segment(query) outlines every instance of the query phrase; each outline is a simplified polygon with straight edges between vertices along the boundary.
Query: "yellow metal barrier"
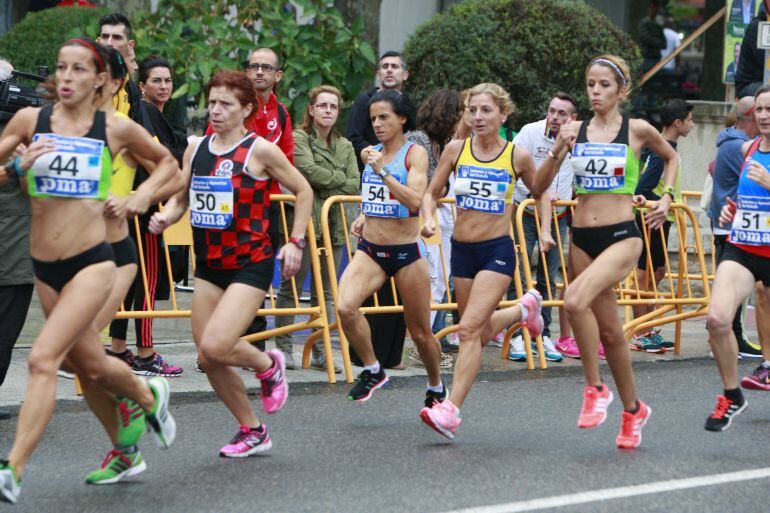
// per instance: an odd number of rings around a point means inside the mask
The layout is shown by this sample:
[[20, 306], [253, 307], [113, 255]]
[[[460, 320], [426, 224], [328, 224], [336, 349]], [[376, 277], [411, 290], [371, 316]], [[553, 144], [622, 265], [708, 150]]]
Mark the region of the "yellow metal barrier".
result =
[[[630, 339], [634, 333], [672, 322], [676, 322], [675, 353], [679, 354], [681, 334], [681, 321], [706, 314], [710, 298], [709, 278], [697, 220], [691, 209], [684, 205], [673, 203], [670, 210], [675, 214], [675, 221], [672, 225], [678, 237], [677, 265], [673, 267], [669, 257], [667, 241], [662, 236], [666, 271], [660, 288], [652, 278], [650, 290], [645, 290], [639, 285], [636, 269], [616, 288], [619, 306], [646, 305], [654, 307], [653, 311], [637, 319], [630, 319], [630, 308], [627, 308], [627, 317], [623, 328], [626, 338]], [[516, 227], [519, 245], [524, 248], [525, 235], [523, 221], [525, 206], [534, 206], [534, 200], [530, 199], [521, 204], [516, 213]], [[529, 255], [520, 249], [519, 254], [527, 289], [534, 287]], [[652, 261], [649, 242], [650, 230], [644, 225], [641, 230], [645, 243], [645, 257], [647, 262], [648, 274], [652, 274]], [[556, 240], [562, 266], [563, 288], [569, 285], [563, 241]], [[549, 286], [543, 305], [553, 307], [563, 307], [564, 301], [556, 298]], [[556, 206], [574, 208], [576, 201], [555, 201], [553, 205], [552, 222], [556, 223]], [[687, 231], [688, 227], [692, 230], [694, 242], [688, 246]], [[541, 368], [545, 368], [542, 349], [538, 342], [538, 351], [541, 361]], [[653, 202], [641, 209], [643, 220], [648, 209], [654, 207]], [[694, 270], [689, 269], [689, 254], [694, 254]], [[539, 230], [539, 218], [535, 213], [535, 220]], [[540, 252], [540, 260], [545, 261], [545, 254]], [[549, 282], [547, 267], [543, 271]], [[525, 349], [529, 354], [529, 345], [525, 343]]]
[[[276, 308], [275, 294], [271, 287], [267, 294], [273, 307], [260, 309], [254, 314], [263, 316], [298, 315], [309, 316], [308, 320], [254, 334], [250, 334], [244, 337], [249, 342], [268, 339], [274, 336], [309, 329], [318, 329], [317, 333], [323, 340], [329, 383], [336, 382], [333, 363], [331, 342], [325, 304], [320, 300], [318, 306], [310, 307], [300, 306], [301, 283], [299, 290], [293, 277], [292, 286], [294, 298], [294, 308]], [[150, 308], [142, 311], [122, 309], [114, 317], [123, 319], [150, 318], [160, 319], [177, 318], [189, 318], [192, 312], [187, 309], [179, 309], [175, 292], [169, 253], [169, 245], [181, 245], [192, 246], [192, 233], [187, 215], [180, 222], [170, 228], [162, 235], [164, 255], [170, 286], [171, 309], [160, 309]], [[317, 243], [312, 221], [308, 225], [308, 250], [311, 257], [312, 282], [318, 298], [323, 298], [323, 291], [319, 258], [320, 252]], [[291, 195], [273, 194], [270, 201], [279, 204], [284, 234], [288, 234], [286, 215], [286, 203], [291, 203], [296, 198]], [[139, 267], [146, 296], [149, 299], [146, 263], [140, 237], [137, 237], [138, 247]], [[309, 368], [309, 353], [306, 346], [302, 361], [303, 368]], [[133, 224], [135, 232], [139, 234], [139, 224], [136, 218]], [[284, 235], [286, 243], [289, 235]]]

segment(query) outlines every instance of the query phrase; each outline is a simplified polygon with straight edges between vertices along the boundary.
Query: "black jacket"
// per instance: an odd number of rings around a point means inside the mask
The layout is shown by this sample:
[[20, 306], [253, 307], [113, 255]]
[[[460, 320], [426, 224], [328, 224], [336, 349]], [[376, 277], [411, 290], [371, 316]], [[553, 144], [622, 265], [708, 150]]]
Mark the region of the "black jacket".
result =
[[347, 124], [346, 137], [353, 145], [360, 172], [363, 170], [364, 166], [360, 158], [360, 152], [365, 148], [379, 142], [375, 134], [369, 116], [368, 105], [371, 98], [379, 89], [374, 87], [360, 94], [356, 99], [351, 109]]
[[762, 83], [764, 80], [764, 68], [765, 50], [757, 49], [758, 28], [759, 22], [766, 21], [767, 16], [764, 4], [762, 2], [757, 16], [753, 18], [751, 22], [746, 29], [740, 52], [737, 69], [734, 76], [736, 91], [736, 97], [740, 98], [748, 94], [752, 94], [752, 91], [747, 90], [752, 83]]

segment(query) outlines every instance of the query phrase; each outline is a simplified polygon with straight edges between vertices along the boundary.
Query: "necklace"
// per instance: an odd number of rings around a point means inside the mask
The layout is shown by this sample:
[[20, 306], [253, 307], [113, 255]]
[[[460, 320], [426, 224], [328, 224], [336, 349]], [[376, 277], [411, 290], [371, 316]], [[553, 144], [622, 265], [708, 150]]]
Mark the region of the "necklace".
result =
[[616, 119], [614, 119], [603, 127], [599, 127], [595, 117], [592, 121], [592, 122], [597, 128], [601, 128], [603, 132], [607, 132], [609, 128], [615, 124], [616, 123]]

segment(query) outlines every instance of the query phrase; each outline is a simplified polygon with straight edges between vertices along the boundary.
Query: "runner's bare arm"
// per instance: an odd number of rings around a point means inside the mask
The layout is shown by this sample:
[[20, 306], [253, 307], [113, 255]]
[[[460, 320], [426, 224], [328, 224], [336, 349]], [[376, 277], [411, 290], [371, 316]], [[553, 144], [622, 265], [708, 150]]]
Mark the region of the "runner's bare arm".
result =
[[457, 139], [448, 143], [441, 155], [438, 165], [422, 199], [422, 215], [424, 222], [422, 232], [424, 236], [429, 237], [435, 233], [436, 227], [433, 220], [436, 209], [437, 201], [442, 195], [444, 189], [447, 185], [455, 164], [461, 153], [465, 140]]
[[[428, 182], [427, 176], [428, 158], [426, 150], [422, 147], [414, 144], [407, 155], [407, 167], [409, 171], [407, 175], [407, 181], [406, 185], [402, 184], [392, 176], [388, 175], [383, 179], [394, 199], [407, 207], [410, 211], [414, 212], [419, 211]], [[376, 162], [369, 161], [373, 169], [377, 172], [382, 169], [382, 162], [380, 160]]]

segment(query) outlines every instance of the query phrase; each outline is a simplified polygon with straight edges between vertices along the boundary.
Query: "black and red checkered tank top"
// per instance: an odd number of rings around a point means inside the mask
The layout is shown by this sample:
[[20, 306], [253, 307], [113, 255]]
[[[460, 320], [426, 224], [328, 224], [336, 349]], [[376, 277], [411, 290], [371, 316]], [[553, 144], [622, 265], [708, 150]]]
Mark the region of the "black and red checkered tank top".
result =
[[246, 166], [255, 143], [260, 137], [253, 133], [249, 133], [231, 149], [218, 153], [211, 150], [211, 142], [216, 134], [204, 137], [198, 144], [191, 163], [192, 173], [190, 188], [190, 212], [197, 265], [204, 264], [213, 269], [240, 269], [251, 263], [263, 261], [273, 256], [273, 249], [270, 242], [268, 212], [272, 179], [259, 179], [252, 176]]

